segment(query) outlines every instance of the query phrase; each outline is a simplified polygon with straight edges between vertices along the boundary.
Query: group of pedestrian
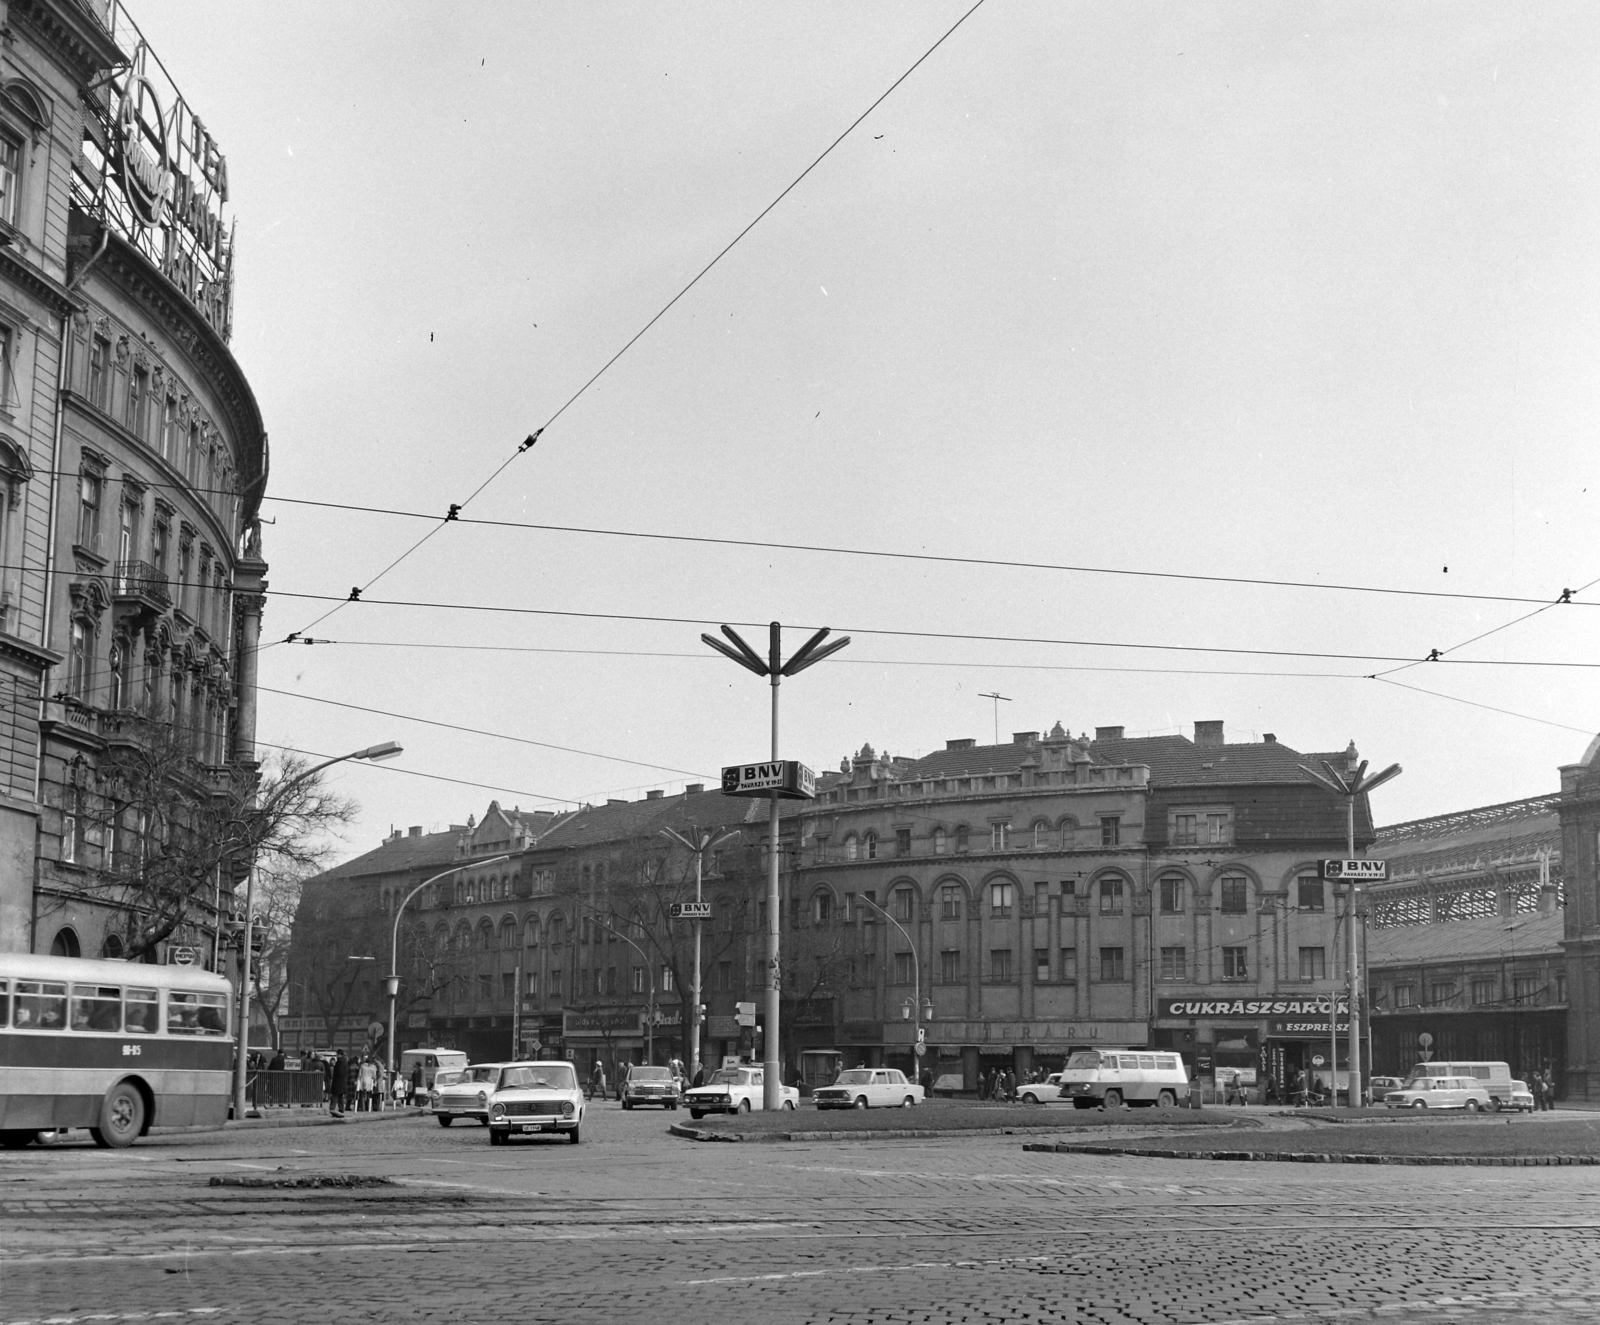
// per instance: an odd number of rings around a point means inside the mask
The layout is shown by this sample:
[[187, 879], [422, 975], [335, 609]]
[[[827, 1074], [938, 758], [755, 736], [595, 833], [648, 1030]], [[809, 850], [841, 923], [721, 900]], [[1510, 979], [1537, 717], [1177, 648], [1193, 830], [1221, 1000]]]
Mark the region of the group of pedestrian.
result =
[[1551, 1070], [1548, 1066], [1541, 1071], [1531, 1074], [1528, 1083], [1534, 1102], [1534, 1111], [1550, 1111], [1554, 1109], [1555, 1088]]
[[1009, 1069], [997, 1068], [987, 1074], [980, 1074], [979, 1083], [979, 1099], [1013, 1104], [1017, 1098], [1017, 1082], [1015, 1074]]
[[340, 1047], [331, 1060], [323, 1061], [327, 1101], [331, 1117], [343, 1117], [346, 1112], [378, 1111], [384, 1107], [388, 1083], [388, 1071], [370, 1052], [351, 1057]]

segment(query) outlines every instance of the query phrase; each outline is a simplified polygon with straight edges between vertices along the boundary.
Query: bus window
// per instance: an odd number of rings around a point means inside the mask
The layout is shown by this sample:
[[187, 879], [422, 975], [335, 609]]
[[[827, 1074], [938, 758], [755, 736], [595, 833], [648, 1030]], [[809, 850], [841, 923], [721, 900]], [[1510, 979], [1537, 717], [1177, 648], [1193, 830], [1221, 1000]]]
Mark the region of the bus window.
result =
[[9, 1023], [10, 1000], [9, 995], [9, 982], [0, 978], [0, 1028], [8, 1027]]
[[156, 1034], [159, 1028], [159, 1014], [158, 991], [154, 989], [128, 988], [125, 992], [125, 1032], [137, 1034]]
[[120, 1032], [122, 1023], [121, 988], [114, 986], [76, 985], [72, 987], [71, 1024], [72, 1030], [85, 1031]]
[[1139, 1066], [1141, 1070], [1155, 1070], [1156, 1065], [1154, 1056], [1148, 1055], [1140, 1055], [1138, 1059]]
[[66, 985], [61, 983], [18, 980], [15, 985], [14, 1026], [18, 1029], [47, 1030], [58, 1031], [66, 1029]]
[[224, 995], [177, 991], [170, 991], [168, 997], [168, 1031], [173, 1034], [196, 1035], [226, 1035], [226, 1001]]

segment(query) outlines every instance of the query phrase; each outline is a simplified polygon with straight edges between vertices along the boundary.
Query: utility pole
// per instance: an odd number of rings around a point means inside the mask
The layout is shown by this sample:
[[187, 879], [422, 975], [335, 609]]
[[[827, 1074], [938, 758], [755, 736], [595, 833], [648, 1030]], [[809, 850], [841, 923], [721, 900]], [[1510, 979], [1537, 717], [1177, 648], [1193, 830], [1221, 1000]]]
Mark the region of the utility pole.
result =
[[994, 719], [994, 744], [998, 745], [998, 702], [1011, 702], [1010, 698], [993, 692], [980, 693], [980, 697], [989, 698], [993, 701]]
[[[700, 1067], [702, 984], [702, 921], [697, 914], [694, 920], [694, 954], [691, 995], [692, 1000], [688, 1031], [689, 1079], [693, 1080]], [[692, 830], [696, 836], [693, 841], [671, 828], [662, 828], [661, 833], [683, 845], [695, 856], [695, 899], [697, 913], [702, 902], [703, 865], [705, 852], [731, 837], [738, 835], [737, 830]]]
[[[767, 911], [767, 976], [765, 992], [764, 1109], [776, 1111], [782, 1108], [779, 1020], [780, 1016], [781, 967], [780, 939], [781, 899], [779, 880], [779, 802], [783, 795], [775, 785], [770, 794], [769, 823], [769, 863]], [[785, 664], [781, 657], [781, 623], [774, 621], [769, 624], [769, 655], [764, 661], [729, 625], [720, 628], [731, 644], [702, 633], [701, 641], [746, 669], [771, 680], [771, 759], [775, 765], [779, 760], [779, 688], [782, 676], [791, 676], [849, 645], [849, 636], [823, 644], [830, 631], [827, 627], [816, 632]]]
[[[1349, 1107], [1361, 1108], [1361, 1080], [1359, 954], [1357, 927], [1359, 889], [1356, 880], [1351, 879], [1348, 888], [1349, 959], [1347, 965], [1347, 993], [1349, 1012], [1348, 1043]], [[1367, 776], [1368, 761], [1363, 760], [1355, 770], [1340, 772], [1328, 760], [1321, 760], [1322, 774], [1301, 764], [1301, 771], [1345, 800], [1347, 859], [1355, 860], [1354, 811], [1356, 797], [1367, 793], [1401, 773], [1401, 766], [1394, 764], [1371, 777]], [[1330, 1063], [1333, 1096], [1336, 1103], [1336, 1060]], [[1335, 1010], [1330, 1012], [1330, 1024], [1336, 1027], [1336, 995], [1330, 991], [1330, 1004], [1335, 1006]]]

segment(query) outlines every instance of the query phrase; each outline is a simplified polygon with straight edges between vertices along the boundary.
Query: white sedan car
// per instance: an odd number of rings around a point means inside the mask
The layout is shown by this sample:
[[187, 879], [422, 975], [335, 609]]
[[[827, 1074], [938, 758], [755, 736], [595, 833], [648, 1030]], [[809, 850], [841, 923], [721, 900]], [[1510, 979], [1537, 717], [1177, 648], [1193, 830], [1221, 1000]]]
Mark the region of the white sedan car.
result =
[[585, 1105], [575, 1066], [567, 1061], [547, 1061], [509, 1065], [500, 1072], [498, 1087], [490, 1097], [488, 1119], [491, 1145], [505, 1145], [515, 1136], [543, 1133], [564, 1134], [571, 1143], [580, 1144]]
[[[744, 1113], [764, 1109], [764, 1068], [740, 1066], [718, 1069], [704, 1086], [693, 1088], [685, 1093], [684, 1100], [692, 1118], [698, 1119], [708, 1112]], [[798, 1104], [798, 1090], [793, 1087], [780, 1087], [782, 1109], [795, 1110]]]
[[832, 1085], [813, 1090], [813, 1102], [818, 1109], [845, 1108], [865, 1109], [871, 1107], [911, 1107], [924, 1101], [923, 1086], [909, 1080], [900, 1070], [876, 1068], [857, 1068], [843, 1071]]
[[489, 1095], [497, 1089], [501, 1073], [509, 1064], [496, 1062], [471, 1065], [461, 1072], [457, 1080], [441, 1087], [437, 1077], [429, 1098], [430, 1108], [441, 1126], [449, 1127], [456, 1118], [471, 1118], [487, 1126]]
[[1050, 1073], [1043, 1081], [1021, 1084], [1016, 1087], [1017, 1101], [1026, 1104], [1063, 1104], [1071, 1105], [1075, 1102], [1070, 1098], [1063, 1098], [1061, 1094], [1062, 1073]]

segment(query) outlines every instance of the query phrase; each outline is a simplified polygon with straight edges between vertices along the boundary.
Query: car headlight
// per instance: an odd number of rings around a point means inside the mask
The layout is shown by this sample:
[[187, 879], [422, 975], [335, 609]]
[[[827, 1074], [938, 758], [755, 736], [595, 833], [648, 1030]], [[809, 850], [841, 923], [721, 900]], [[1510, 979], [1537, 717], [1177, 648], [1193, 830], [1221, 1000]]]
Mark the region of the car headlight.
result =
[[496, 1104], [491, 1111], [491, 1117], [496, 1121], [503, 1121], [506, 1115], [506, 1111], [504, 1106], [500, 1104]]
[[488, 1098], [487, 1092], [481, 1090], [478, 1094], [478, 1101], [481, 1106], [487, 1104]]
[[562, 1106], [563, 1116], [570, 1117], [575, 1113], [575, 1105], [570, 1101], [565, 1101]]
[[441, 1100], [441, 1096], [439, 1092], [435, 1090], [430, 1092], [429, 1097], [431, 1105], [437, 1106]]

